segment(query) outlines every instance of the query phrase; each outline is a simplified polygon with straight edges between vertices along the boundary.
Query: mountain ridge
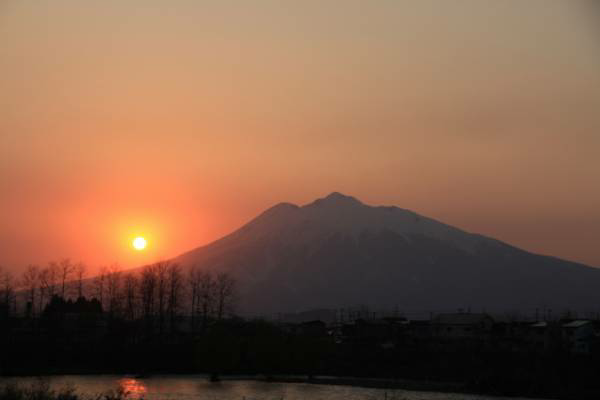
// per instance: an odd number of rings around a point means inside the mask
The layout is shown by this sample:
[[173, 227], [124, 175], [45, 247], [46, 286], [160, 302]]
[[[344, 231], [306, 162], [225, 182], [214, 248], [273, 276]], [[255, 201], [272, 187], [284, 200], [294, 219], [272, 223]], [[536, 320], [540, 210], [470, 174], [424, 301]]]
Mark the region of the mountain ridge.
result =
[[600, 295], [593, 294], [593, 286], [600, 287], [600, 270], [581, 264], [532, 253], [495, 239], [460, 229], [396, 206], [369, 206], [353, 197], [334, 192], [327, 196], [301, 206], [290, 203], [278, 203], [227, 236], [178, 256], [174, 260], [185, 266], [194, 265], [209, 270], [230, 272], [238, 281], [243, 302], [242, 310], [249, 313], [302, 311], [311, 308], [336, 307], [370, 303], [373, 307], [396, 306], [410, 308], [479, 306], [483, 308], [528, 309], [545, 306], [582, 309], [599, 307]]

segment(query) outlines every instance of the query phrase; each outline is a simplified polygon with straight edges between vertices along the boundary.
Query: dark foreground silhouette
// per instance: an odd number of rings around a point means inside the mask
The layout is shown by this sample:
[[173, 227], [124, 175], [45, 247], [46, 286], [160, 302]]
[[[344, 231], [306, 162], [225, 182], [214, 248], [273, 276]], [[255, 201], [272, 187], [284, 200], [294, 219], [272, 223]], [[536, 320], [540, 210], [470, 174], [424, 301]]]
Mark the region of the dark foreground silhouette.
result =
[[[211, 316], [198, 321], [181, 315], [165, 322], [157, 316], [129, 319], [104, 312], [98, 301], [81, 298], [74, 303], [55, 296], [38, 318], [2, 316], [0, 338], [0, 373], [6, 375], [112, 373], [148, 374], [157, 373], [206, 373], [216, 379], [226, 374], [260, 374], [273, 380], [284, 374], [305, 375], [308, 382], [392, 386], [397, 382], [446, 382], [451, 390], [497, 394], [581, 399], [600, 397], [599, 363], [600, 359], [595, 333], [596, 321], [499, 322], [484, 314], [459, 313], [435, 316], [427, 321], [408, 321], [404, 318], [358, 319], [341, 324], [332, 324], [316, 321], [293, 324]], [[323, 380], [318, 375], [355, 377], [353, 379]], [[379, 378], [383, 380], [369, 381], [361, 378]]]

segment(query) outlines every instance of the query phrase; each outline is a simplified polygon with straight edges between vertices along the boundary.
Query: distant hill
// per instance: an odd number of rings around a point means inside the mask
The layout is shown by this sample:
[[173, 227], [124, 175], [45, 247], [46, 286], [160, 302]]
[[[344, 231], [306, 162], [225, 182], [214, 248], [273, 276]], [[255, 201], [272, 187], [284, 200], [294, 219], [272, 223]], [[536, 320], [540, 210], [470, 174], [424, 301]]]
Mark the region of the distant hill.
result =
[[276, 205], [228, 236], [179, 256], [174, 260], [185, 266], [195, 265], [209, 270], [230, 272], [238, 280], [241, 312], [248, 313], [298, 312], [303, 310], [367, 305], [375, 309], [397, 307], [401, 310], [445, 310], [471, 307], [475, 310], [501, 311], [516, 310], [531, 312], [537, 308], [551, 308], [556, 312], [568, 309], [583, 311], [600, 311], [600, 269], [551, 257], [533, 254], [491, 238], [467, 232], [398, 207], [365, 205], [353, 197], [333, 193], [304, 206], [285, 203]]

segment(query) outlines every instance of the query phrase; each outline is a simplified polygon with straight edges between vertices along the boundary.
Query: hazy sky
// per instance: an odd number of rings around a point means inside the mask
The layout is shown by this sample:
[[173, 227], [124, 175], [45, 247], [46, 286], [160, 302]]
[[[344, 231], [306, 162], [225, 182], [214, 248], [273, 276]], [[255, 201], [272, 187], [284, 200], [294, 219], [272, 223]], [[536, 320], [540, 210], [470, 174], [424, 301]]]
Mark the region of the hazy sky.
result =
[[[368, 203], [398, 205], [467, 230], [489, 235], [526, 249], [600, 266], [600, 15], [590, 1], [422, 1], [152, 1], [0, 0], [0, 264], [14, 269], [67, 256], [94, 266], [115, 262], [127, 267], [172, 256], [225, 235], [276, 202], [305, 203], [335, 190], [355, 196]], [[128, 242], [138, 232], [147, 236], [151, 244], [146, 252], [135, 253]]]

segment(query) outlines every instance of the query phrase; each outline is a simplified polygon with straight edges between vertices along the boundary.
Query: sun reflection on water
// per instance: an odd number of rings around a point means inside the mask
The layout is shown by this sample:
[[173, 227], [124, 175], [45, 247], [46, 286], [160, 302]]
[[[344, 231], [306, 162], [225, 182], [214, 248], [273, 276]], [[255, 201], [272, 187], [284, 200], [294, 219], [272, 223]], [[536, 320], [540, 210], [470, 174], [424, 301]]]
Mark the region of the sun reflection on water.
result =
[[125, 378], [119, 381], [121, 390], [128, 395], [129, 398], [135, 399], [139, 399], [144, 397], [147, 391], [146, 386], [140, 381], [133, 378]]

